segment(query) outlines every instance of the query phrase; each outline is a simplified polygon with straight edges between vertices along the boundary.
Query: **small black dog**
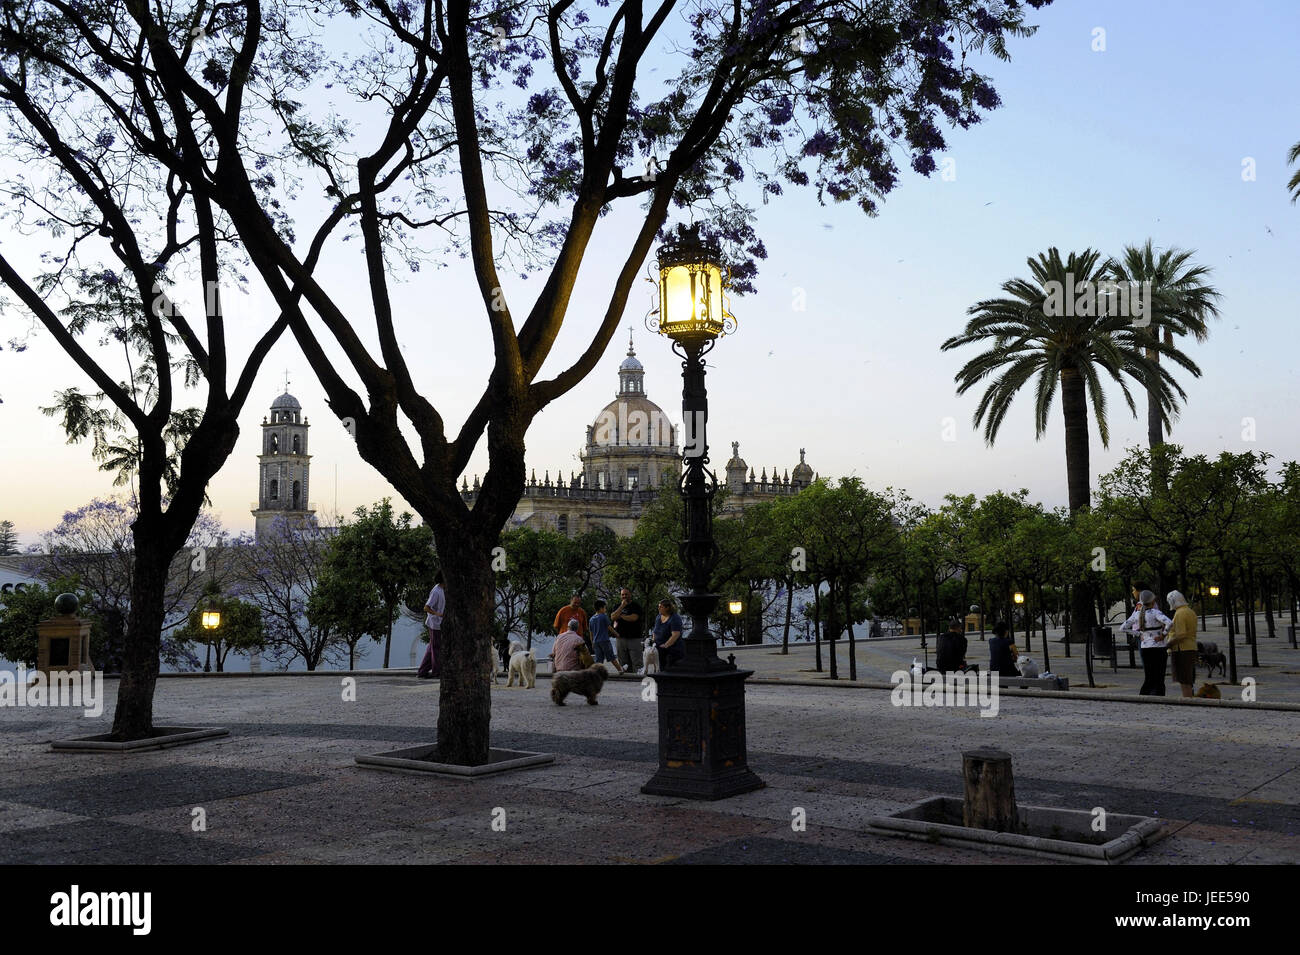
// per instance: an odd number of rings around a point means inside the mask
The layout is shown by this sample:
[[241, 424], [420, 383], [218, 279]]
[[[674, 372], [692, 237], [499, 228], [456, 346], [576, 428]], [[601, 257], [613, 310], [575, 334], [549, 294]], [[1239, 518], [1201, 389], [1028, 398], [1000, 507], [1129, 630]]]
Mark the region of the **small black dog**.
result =
[[1198, 642], [1197, 647], [1200, 663], [1208, 669], [1208, 675], [1213, 675], [1214, 669], [1219, 669], [1226, 678], [1227, 656], [1219, 651], [1216, 643], [1211, 642], [1207, 643]]
[[564, 700], [569, 693], [576, 693], [585, 697], [589, 705], [598, 705], [597, 698], [609, 674], [604, 664], [596, 664], [583, 670], [563, 671], [553, 674], [552, 681], [551, 699], [558, 705], [565, 705]]

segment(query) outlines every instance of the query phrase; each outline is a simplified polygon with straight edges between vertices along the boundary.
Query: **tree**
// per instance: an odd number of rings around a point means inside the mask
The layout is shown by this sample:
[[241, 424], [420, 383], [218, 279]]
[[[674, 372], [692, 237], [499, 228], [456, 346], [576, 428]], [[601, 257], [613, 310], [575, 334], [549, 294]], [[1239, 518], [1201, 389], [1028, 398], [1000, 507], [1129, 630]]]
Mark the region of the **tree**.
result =
[[285, 662], [301, 656], [310, 672], [318, 669], [322, 663], [337, 663], [344, 641], [333, 618], [318, 616], [314, 619], [308, 614], [308, 602], [322, 574], [329, 542], [313, 518], [299, 524], [277, 516], [256, 542], [244, 538], [241, 542], [246, 557], [234, 592], [256, 606], [262, 614], [266, 642], [275, 658]]
[[[939, 125], [970, 126], [1000, 102], [988, 80], [972, 67], [975, 53], [1007, 58], [1006, 38], [1031, 35], [1021, 3], [954, 0], [864, 6], [830, 0], [706, 0], [681, 8], [668, 0], [645, 12], [641, 0], [620, 0], [591, 10], [567, 0], [477, 8], [466, 2], [343, 1], [354, 46], [314, 59], [299, 54], [318, 29], [313, 4], [145, 4], [30, 2], [36, 21], [0, 35], [0, 40], [45, 65], [51, 32], [60, 51], [75, 47], [143, 101], [140, 113], [106, 110], [128, 132], [132, 147], [164, 165], [179, 190], [219, 204], [326, 391], [334, 414], [353, 420], [358, 450], [432, 527], [439, 553], [457, 555], [446, 565], [448, 605], [437, 733], [440, 758], [474, 766], [487, 760], [491, 697], [479, 670], [493, 604], [492, 548], [523, 491], [525, 432], [538, 413], [585, 378], [608, 346], [646, 256], [674, 206], [689, 210], [705, 237], [724, 242], [738, 292], [751, 290], [756, 261], [766, 256], [737, 185], [746, 177], [764, 199], [781, 193], [783, 183], [815, 187], [819, 199], [852, 200], [868, 215], [899, 180], [894, 147], [909, 153], [912, 168], [928, 176], [946, 143]], [[401, 348], [391, 297], [391, 267], [421, 263], [413, 236], [446, 230], [472, 266], [493, 348], [493, 368], [480, 399], [457, 430], [419, 390]], [[590, 341], [551, 379], [539, 375], [569, 313], [576, 276], [606, 211], [644, 203]], [[338, 298], [313, 271], [320, 238], [354, 225], [371, 307], [356, 311], [353, 281]], [[329, 206], [305, 248], [285, 218], [298, 182], [322, 182]], [[472, 454], [485, 436], [490, 465], [471, 511], [456, 486]], [[331, 60], [348, 80], [316, 111], [298, 97]], [[296, 151], [295, 161], [279, 176], [257, 166], [261, 153], [248, 142], [263, 135]], [[530, 306], [506, 287], [505, 272], [518, 261], [543, 273]], [[357, 115], [381, 124], [367, 142], [336, 117]], [[61, 59], [48, 64], [82, 89], [93, 81]], [[645, 62], [676, 76], [666, 90]], [[153, 99], [176, 107], [156, 122]]]
[[[1110, 274], [1116, 281], [1130, 283], [1130, 288], [1149, 283], [1153, 313], [1146, 329], [1150, 336], [1162, 335], [1165, 346], [1173, 346], [1175, 336], [1190, 336], [1200, 343], [1208, 338], [1207, 320], [1220, 316], [1215, 301], [1221, 294], [1206, 282], [1211, 270], [1204, 266], [1190, 264], [1195, 251], [1172, 249], [1163, 250], [1157, 257], [1149, 238], [1143, 247], [1127, 246], [1120, 260], [1110, 262]], [[1148, 446], [1153, 449], [1164, 442], [1164, 433], [1171, 428], [1172, 413], [1177, 409], [1164, 407], [1158, 388], [1148, 387]], [[1148, 348], [1145, 355], [1154, 363], [1159, 363], [1159, 351]]]
[[14, 529], [14, 525], [12, 521], [0, 521], [0, 556], [14, 555], [19, 553], [18, 546], [18, 539]]
[[[1300, 167], [1293, 174], [1287, 185], [1287, 189], [1291, 194], [1291, 200], [1293, 204], [1300, 198]], [[1295, 165], [1300, 164], [1300, 142], [1298, 142], [1288, 151], [1287, 161], [1288, 165]]]
[[[1099, 263], [1099, 253], [1089, 249], [1063, 260], [1056, 247], [1027, 261], [1033, 279], [1014, 278], [1001, 285], [1009, 297], [979, 301], [968, 310], [971, 318], [962, 333], [946, 340], [941, 347], [945, 351], [971, 344], [984, 344], [988, 350], [968, 361], [956, 374], [959, 396], [997, 372], [999, 376], [987, 386], [972, 419], [976, 426], [983, 422], [985, 443], [992, 446], [1015, 395], [1032, 380], [1035, 384], [1035, 427], [1038, 440], [1045, 434], [1052, 399], [1061, 388], [1069, 507], [1072, 516], [1090, 505], [1089, 406], [1091, 402], [1103, 448], [1109, 444], [1107, 409], [1101, 378], [1103, 372], [1119, 385], [1131, 412], [1137, 410], [1124, 378], [1131, 377], [1157, 399], [1166, 416], [1186, 394], [1164, 365], [1148, 357], [1148, 352], [1163, 356], [1197, 376], [1199, 368], [1174, 345], [1161, 340], [1158, 334], [1172, 318], [1151, 307], [1146, 315], [1151, 331], [1138, 327], [1127, 310], [1102, 303], [1110, 263]], [[1072, 609], [1072, 631], [1086, 634], [1093, 623], [1091, 600], [1083, 588], [1077, 588]]]
[[[263, 191], [286, 144], [214, 127], [204, 120], [202, 99], [182, 83], [216, 82], [217, 59], [205, 56], [194, 38], [235, 14], [207, 2], [167, 8], [168, 23], [159, 23], [146, 4], [17, 0], [5, 3], [0, 23], [0, 96], [9, 162], [0, 191], [0, 205], [12, 229], [24, 235], [22, 258], [0, 253], [0, 280], [76, 365], [93, 390], [74, 385], [57, 392], [53, 408], [70, 442], [90, 438], [101, 466], [136, 484], [137, 514], [131, 528], [133, 570], [112, 739], [131, 740], [151, 735], [153, 691], [159, 670], [168, 574], [200, 514], [209, 481], [231, 454], [239, 432], [237, 421], [261, 363], [287, 325], [283, 316], [267, 320], [243, 361], [228, 349], [221, 284], [238, 278], [236, 238], [213, 195], [217, 143], [271, 169], [253, 175], [248, 188]], [[254, 70], [254, 47], [289, 40], [270, 22], [228, 34], [228, 49], [238, 51], [227, 103], [237, 112], [243, 99], [282, 103], [299, 79], [263, 58]], [[201, 384], [205, 393], [198, 406], [182, 407], [186, 389]], [[284, 227], [284, 214], [272, 208], [260, 227]], [[320, 246], [304, 254], [303, 268], [313, 269]]]
[[368, 637], [378, 641], [381, 636], [391, 638], [391, 625], [397, 613], [387, 607], [380, 592], [369, 579], [350, 575], [347, 564], [334, 561], [338, 541], [337, 537], [306, 603], [306, 614], [309, 624], [319, 632], [333, 633], [348, 648], [348, 670], [356, 669], [356, 651], [360, 641]]
[[340, 527], [337, 538], [331, 543], [327, 560], [335, 572], [347, 579], [367, 582], [378, 592], [389, 622], [384, 635], [384, 669], [389, 667], [392, 626], [398, 615], [403, 596], [415, 584], [427, 584], [432, 580], [436, 567], [432, 535], [427, 525], [412, 526], [412, 514], [404, 513], [395, 519], [390, 500], [386, 498], [369, 510], [360, 506], [354, 513], [356, 520]]
[[562, 535], [550, 530], [519, 527], [503, 533], [499, 538], [506, 564], [505, 576], [508, 593], [520, 595], [525, 609], [523, 617], [525, 644], [531, 650], [533, 634], [539, 629], [549, 631], [557, 609], [569, 601], [574, 591], [570, 576], [573, 566], [571, 542]]
[[[184, 627], [176, 632], [177, 638], [210, 648], [218, 672], [224, 672], [224, 664], [230, 651], [243, 652], [261, 650], [265, 644], [261, 612], [255, 605], [232, 597], [222, 595], [212, 587], [202, 602], [191, 611]], [[202, 613], [209, 607], [220, 613], [220, 624], [210, 630], [202, 625]]]

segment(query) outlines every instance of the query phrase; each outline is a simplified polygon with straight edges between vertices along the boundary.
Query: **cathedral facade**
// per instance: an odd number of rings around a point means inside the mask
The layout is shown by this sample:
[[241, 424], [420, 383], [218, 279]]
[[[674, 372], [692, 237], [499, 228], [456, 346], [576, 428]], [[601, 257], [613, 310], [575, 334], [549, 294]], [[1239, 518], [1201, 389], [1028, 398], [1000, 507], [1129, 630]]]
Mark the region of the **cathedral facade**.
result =
[[[509, 525], [546, 529], [570, 536], [605, 527], [620, 536], [631, 536], [644, 509], [660, 492], [678, 493], [676, 478], [681, 466], [680, 430], [663, 410], [646, 395], [643, 369], [630, 340], [628, 352], [618, 369], [618, 392], [586, 429], [585, 443], [579, 454], [582, 471], [565, 479], [558, 470], [553, 480], [548, 470], [539, 482], [534, 469]], [[780, 477], [774, 467], [769, 478], [766, 467], [758, 477], [740, 456], [738, 442], [732, 442], [732, 456], [725, 466], [728, 511], [799, 492], [817, 479], [801, 448], [799, 464]], [[461, 494], [468, 505], [472, 507], [481, 483], [476, 475], [472, 485], [464, 479]]]

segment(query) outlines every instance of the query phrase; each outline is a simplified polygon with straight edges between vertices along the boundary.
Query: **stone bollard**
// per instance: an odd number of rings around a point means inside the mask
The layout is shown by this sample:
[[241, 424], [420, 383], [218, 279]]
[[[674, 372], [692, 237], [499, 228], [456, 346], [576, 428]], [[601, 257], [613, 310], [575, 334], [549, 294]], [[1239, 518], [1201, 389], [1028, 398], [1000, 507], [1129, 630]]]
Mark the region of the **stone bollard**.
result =
[[964, 783], [963, 822], [966, 827], [1013, 833], [1019, 830], [1019, 815], [1015, 800], [1011, 757], [1008, 753], [990, 748], [981, 748], [963, 752], [963, 779]]

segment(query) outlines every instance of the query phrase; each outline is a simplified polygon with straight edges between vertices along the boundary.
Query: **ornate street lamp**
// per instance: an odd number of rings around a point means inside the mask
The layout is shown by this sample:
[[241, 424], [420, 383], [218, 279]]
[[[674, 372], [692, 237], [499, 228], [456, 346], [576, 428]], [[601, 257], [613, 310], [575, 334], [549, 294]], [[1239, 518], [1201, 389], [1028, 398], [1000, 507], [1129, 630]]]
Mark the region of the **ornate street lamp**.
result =
[[209, 634], [205, 659], [204, 672], [211, 672], [211, 635], [221, 624], [221, 614], [210, 601], [208, 607], [201, 613], [201, 625]]
[[660, 247], [657, 255], [659, 307], [647, 320], [649, 329], [671, 339], [674, 353], [683, 359], [683, 471], [679, 485], [683, 501], [683, 534], [680, 552], [690, 590], [680, 601], [691, 618], [691, 631], [682, 639], [686, 655], [670, 669], [655, 673], [659, 722], [659, 769], [642, 788], [643, 793], [702, 799], [719, 799], [760, 788], [765, 784], [748, 768], [745, 732], [744, 681], [751, 674], [718, 657], [716, 640], [708, 628], [709, 617], [720, 599], [710, 588], [719, 553], [712, 532], [712, 502], [718, 484], [709, 464], [706, 430], [708, 412], [704, 357], [719, 338], [736, 330], [736, 321], [728, 311], [725, 292], [728, 276], [719, 247], [700, 240], [698, 233], [686, 233]]

